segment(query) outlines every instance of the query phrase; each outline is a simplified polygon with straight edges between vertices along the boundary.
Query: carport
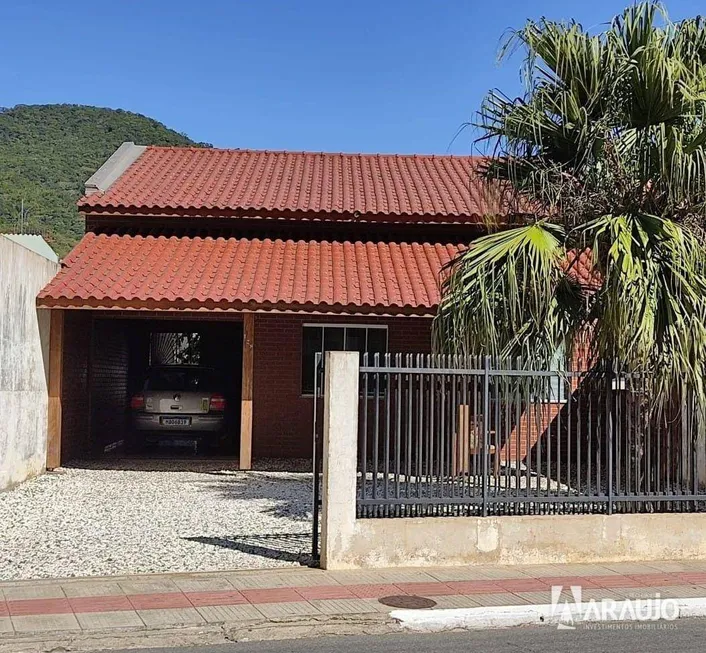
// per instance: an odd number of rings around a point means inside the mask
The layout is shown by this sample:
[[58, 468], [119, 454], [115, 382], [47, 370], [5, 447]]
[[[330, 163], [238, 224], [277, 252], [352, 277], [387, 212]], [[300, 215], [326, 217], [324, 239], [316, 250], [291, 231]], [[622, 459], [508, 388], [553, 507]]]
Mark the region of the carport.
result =
[[50, 361], [50, 420], [47, 468], [54, 468], [74, 458], [94, 457], [122, 449], [128, 436], [129, 400], [166, 337], [199, 339], [199, 363], [219, 369], [227, 379], [228, 428], [222, 452], [238, 458], [241, 469], [251, 469], [253, 458], [309, 458], [312, 454], [313, 418], [312, 376], [315, 353], [328, 349], [348, 349], [362, 352], [424, 352], [430, 350], [431, 313], [438, 299], [438, 271], [458, 250], [458, 246], [414, 243], [298, 241], [251, 238], [113, 234], [89, 232], [64, 262], [61, 272], [38, 296], [38, 307], [52, 311], [52, 335]]
[[248, 396], [243, 391], [243, 374], [252, 377], [252, 355], [242, 355], [245, 329], [252, 331], [252, 315], [233, 314], [219, 315], [168, 312], [52, 309], [51, 319], [58, 335], [51, 340], [50, 374], [61, 381], [60, 387], [52, 384], [48, 468], [56, 467], [72, 458], [89, 458], [126, 453], [134, 454], [137, 435], [131, 427], [129, 406], [131, 397], [141, 392], [148, 369], [155, 364], [191, 364], [216, 369], [226, 399], [225, 428], [218, 441], [217, 449], [210, 448], [209, 453], [238, 459], [248, 468], [251, 425]]

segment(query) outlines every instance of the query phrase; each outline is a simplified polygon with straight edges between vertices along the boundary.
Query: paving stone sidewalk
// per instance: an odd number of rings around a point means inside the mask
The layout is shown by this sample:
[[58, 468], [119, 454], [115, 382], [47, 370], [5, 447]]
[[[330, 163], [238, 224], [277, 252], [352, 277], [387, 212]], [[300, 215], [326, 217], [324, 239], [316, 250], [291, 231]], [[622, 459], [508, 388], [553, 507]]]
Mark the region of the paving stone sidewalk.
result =
[[235, 625], [298, 617], [358, 615], [383, 615], [394, 609], [378, 600], [385, 597], [410, 595], [428, 598], [436, 603], [434, 609], [550, 603], [552, 585], [582, 586], [584, 600], [661, 597], [666, 598], [706, 597], [706, 561], [664, 561], [640, 563], [543, 565], [527, 566], [489, 566], [341, 571], [325, 571], [307, 568], [75, 579], [0, 582], [0, 643], [32, 634], [127, 630], [131, 631], [219, 624]]

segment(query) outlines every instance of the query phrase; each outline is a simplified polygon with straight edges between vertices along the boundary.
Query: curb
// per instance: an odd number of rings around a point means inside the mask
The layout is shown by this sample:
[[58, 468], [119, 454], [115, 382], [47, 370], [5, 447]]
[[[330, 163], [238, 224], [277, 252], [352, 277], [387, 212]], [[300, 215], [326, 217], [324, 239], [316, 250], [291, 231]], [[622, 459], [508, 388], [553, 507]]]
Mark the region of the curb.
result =
[[663, 615], [648, 612], [648, 616], [639, 616], [644, 613], [638, 608], [640, 604], [645, 604], [645, 600], [632, 600], [610, 601], [612, 612], [609, 618], [602, 617], [595, 608], [596, 603], [583, 603], [571, 605], [558, 609], [551, 604], [479, 607], [475, 608], [423, 610], [394, 610], [389, 615], [404, 629], [417, 632], [440, 632], [457, 629], [471, 630], [504, 628], [522, 626], [554, 625], [564, 629], [572, 629], [576, 624], [616, 622], [654, 622], [660, 619], [669, 620], [684, 618], [706, 616], [706, 597], [678, 599], [674, 598], [662, 598], [661, 603], [668, 612]]
[[160, 627], [125, 628], [84, 631], [57, 631], [31, 632], [6, 636], [0, 634], [0, 653], [45, 653], [49, 651], [71, 651], [77, 653], [94, 653], [98, 651], [122, 650], [136, 648], [148, 650], [166, 648], [173, 650], [183, 647], [203, 647], [232, 644], [236, 642], [252, 642], [350, 635], [382, 635], [400, 632], [400, 626], [386, 613], [365, 613], [361, 614], [296, 616], [269, 619], [190, 625], [176, 625]]

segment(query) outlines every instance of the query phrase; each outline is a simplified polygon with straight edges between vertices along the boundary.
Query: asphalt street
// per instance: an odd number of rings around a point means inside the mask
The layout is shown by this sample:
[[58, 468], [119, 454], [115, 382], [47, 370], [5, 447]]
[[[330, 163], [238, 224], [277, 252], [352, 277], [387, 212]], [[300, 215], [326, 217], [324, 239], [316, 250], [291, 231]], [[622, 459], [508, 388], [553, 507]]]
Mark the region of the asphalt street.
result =
[[572, 631], [560, 631], [551, 626], [497, 630], [457, 632], [424, 635], [410, 633], [376, 636], [358, 636], [315, 638], [267, 642], [246, 642], [204, 647], [141, 649], [112, 653], [362, 653], [410, 653], [470, 653], [478, 651], [485, 653], [585, 653], [617, 652], [624, 653], [703, 653], [706, 633], [706, 619], [691, 619], [637, 626], [633, 624], [598, 624], [592, 629], [583, 628]]

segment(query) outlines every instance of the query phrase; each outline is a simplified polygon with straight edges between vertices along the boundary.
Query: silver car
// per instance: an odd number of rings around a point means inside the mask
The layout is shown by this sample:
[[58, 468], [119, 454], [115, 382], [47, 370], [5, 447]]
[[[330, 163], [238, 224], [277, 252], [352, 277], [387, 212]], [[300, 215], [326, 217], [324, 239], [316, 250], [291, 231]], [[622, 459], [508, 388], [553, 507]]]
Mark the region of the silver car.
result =
[[197, 434], [219, 432], [224, 428], [226, 401], [220, 386], [216, 372], [211, 368], [192, 366], [158, 366], [150, 369], [142, 391], [131, 397], [130, 407], [132, 412], [134, 429], [141, 431], [149, 431], [159, 433], [177, 432]]

